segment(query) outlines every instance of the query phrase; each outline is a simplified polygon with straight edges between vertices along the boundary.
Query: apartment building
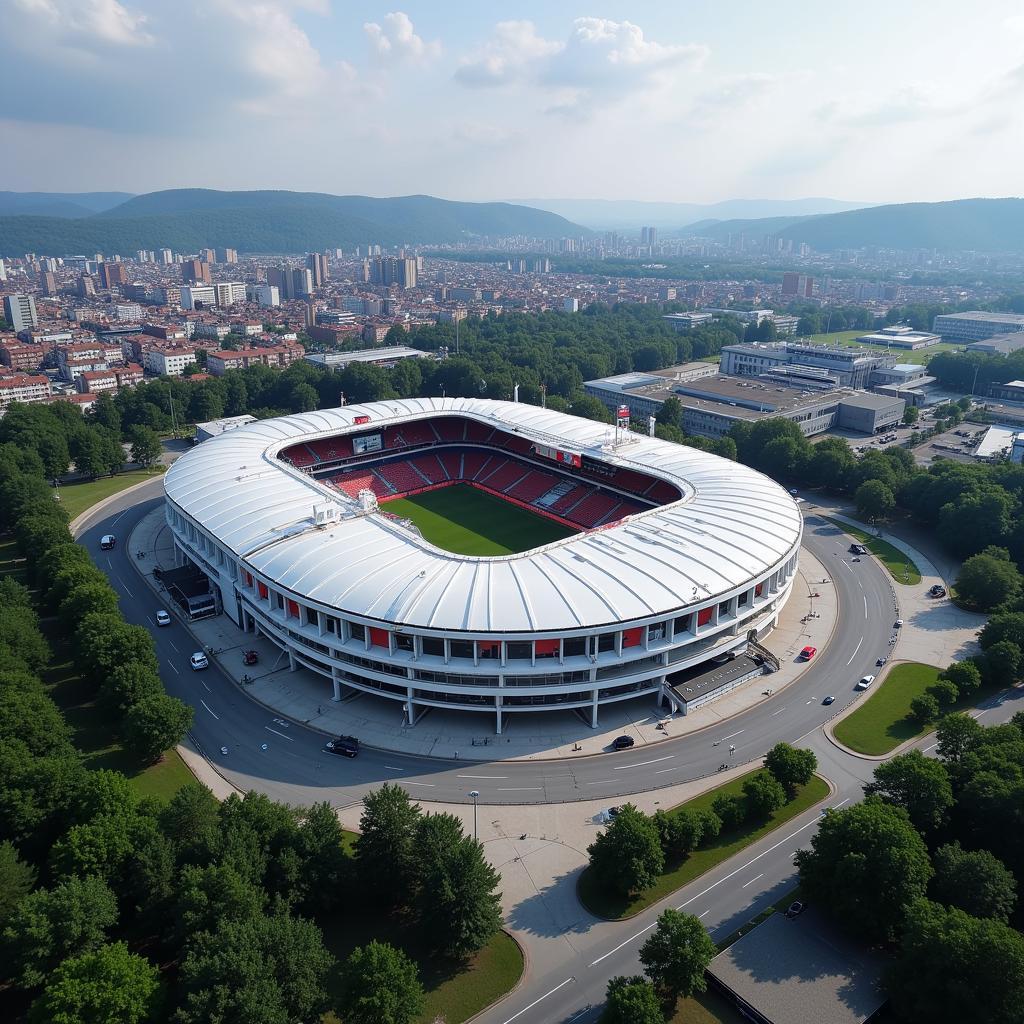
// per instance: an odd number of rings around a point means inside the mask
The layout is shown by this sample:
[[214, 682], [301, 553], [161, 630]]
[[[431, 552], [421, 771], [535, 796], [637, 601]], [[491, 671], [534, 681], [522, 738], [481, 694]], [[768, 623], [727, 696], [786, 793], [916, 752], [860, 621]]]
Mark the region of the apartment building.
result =
[[221, 376], [230, 369], [243, 369], [253, 365], [262, 365], [274, 368], [283, 368], [302, 358], [304, 351], [301, 345], [295, 343], [259, 348], [236, 350], [217, 350], [207, 354], [207, 371], [214, 376]]
[[142, 354], [143, 367], [147, 372], [160, 376], [181, 376], [183, 371], [188, 365], [196, 362], [195, 348], [189, 346], [169, 346], [165, 347], [153, 347]]
[[88, 393], [97, 394], [103, 392], [115, 392], [125, 387], [135, 386], [144, 380], [144, 372], [142, 366], [135, 364], [129, 364], [123, 367], [115, 367], [107, 370], [91, 371], [84, 371], [77, 376], [75, 382], [76, 388], [79, 393]]
[[8, 406], [14, 402], [22, 402], [26, 403], [44, 401], [49, 397], [51, 392], [49, 379], [43, 375], [16, 375], [6, 378], [0, 378], [0, 413], [5, 412]]
[[25, 344], [14, 342], [5, 342], [0, 348], [0, 363], [17, 371], [35, 371], [43, 364], [51, 350], [49, 346]]

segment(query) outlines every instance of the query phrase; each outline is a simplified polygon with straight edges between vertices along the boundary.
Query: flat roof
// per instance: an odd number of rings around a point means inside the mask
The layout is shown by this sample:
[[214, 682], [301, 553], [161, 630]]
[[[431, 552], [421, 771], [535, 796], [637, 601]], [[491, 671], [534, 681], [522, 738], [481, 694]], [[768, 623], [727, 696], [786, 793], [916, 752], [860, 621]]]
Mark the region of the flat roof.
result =
[[1024, 330], [1024, 314], [992, 312], [978, 310], [936, 315], [936, 319], [948, 320], [985, 321], [1019, 325]]
[[776, 912], [713, 959], [708, 969], [713, 978], [773, 1024], [861, 1024], [878, 1010], [888, 998], [880, 982], [888, 960], [881, 954], [853, 943], [812, 908], [792, 920]]
[[876, 410], [890, 408], [901, 400], [894, 397], [866, 392], [856, 392], [850, 395], [844, 396], [842, 400], [843, 405], [858, 408], [872, 409]]
[[[328, 365], [359, 362], [385, 361], [389, 359], [397, 359], [428, 356], [432, 353], [405, 346], [383, 346], [373, 348], [343, 352], [311, 353], [305, 356], [306, 361]], [[337, 325], [317, 325], [321, 326], [339, 326]]]

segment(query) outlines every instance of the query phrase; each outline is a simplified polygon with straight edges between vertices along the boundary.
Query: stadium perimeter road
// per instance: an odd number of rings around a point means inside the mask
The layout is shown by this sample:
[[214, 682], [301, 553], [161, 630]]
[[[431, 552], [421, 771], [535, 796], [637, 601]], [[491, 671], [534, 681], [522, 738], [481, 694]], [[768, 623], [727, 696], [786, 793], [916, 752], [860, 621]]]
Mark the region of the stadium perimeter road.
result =
[[[170, 627], [155, 629], [156, 596], [138, 574], [125, 542], [136, 522], [163, 498], [160, 478], [108, 504], [80, 523], [79, 539], [111, 578], [128, 621], [151, 628], [166, 690], [192, 704], [196, 711], [191, 737], [226, 779], [243, 790], [255, 788], [276, 799], [305, 805], [326, 798], [339, 807], [358, 801], [367, 790], [385, 781], [401, 782], [415, 798], [440, 802], [469, 802], [468, 791], [477, 790], [483, 804], [554, 803], [620, 797], [714, 774], [722, 762], [742, 763], [760, 758], [774, 742], [801, 739], [850, 702], [856, 680], [875, 669], [876, 658], [888, 654], [895, 611], [890, 578], [872, 558], [853, 565], [847, 553], [849, 538], [831, 525], [809, 515], [804, 544], [832, 571], [829, 586], [836, 586], [840, 619], [834, 637], [802, 676], [774, 698], [700, 732], [665, 740], [646, 750], [610, 753], [568, 761], [457, 762], [366, 748], [355, 761], [322, 754], [323, 734], [294, 722], [284, 722], [265, 707], [247, 698], [213, 663], [208, 671], [193, 674], [187, 662], [198, 643], [177, 619]], [[109, 531], [122, 541], [112, 552], [99, 551], [99, 538]], [[837, 696], [833, 707], [821, 706], [828, 693]]]

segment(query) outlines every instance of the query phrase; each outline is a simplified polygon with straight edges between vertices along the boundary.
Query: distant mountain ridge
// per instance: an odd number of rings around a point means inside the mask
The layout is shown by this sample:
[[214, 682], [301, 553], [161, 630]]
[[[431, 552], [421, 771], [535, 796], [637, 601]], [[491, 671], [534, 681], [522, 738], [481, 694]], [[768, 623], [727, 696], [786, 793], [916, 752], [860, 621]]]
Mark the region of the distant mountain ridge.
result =
[[872, 204], [824, 198], [806, 198], [790, 200], [758, 200], [738, 199], [706, 204], [629, 200], [521, 199], [528, 206], [558, 214], [596, 230], [637, 231], [643, 226], [655, 226], [664, 234], [676, 234], [679, 227], [698, 221], [760, 218], [774, 216], [798, 216], [827, 214], [861, 208]]
[[725, 220], [714, 224], [692, 225], [689, 230], [698, 235], [720, 241], [742, 233], [753, 239], [771, 233], [798, 243], [805, 242], [818, 251], [875, 246], [896, 249], [933, 249], [947, 251], [1024, 252], [1024, 199], [1011, 197], [994, 199], [976, 198], [933, 203], [892, 204], [820, 216]]
[[132, 193], [118, 192], [57, 193], [0, 191], [0, 216], [22, 215], [27, 216], [78, 217], [90, 216], [118, 205], [133, 197]]
[[545, 239], [586, 236], [589, 230], [549, 212], [505, 203], [464, 203], [423, 196], [380, 198], [280, 191], [222, 191], [202, 189], [175, 189], [139, 195], [90, 216], [0, 216], [0, 252], [6, 256], [31, 250], [60, 256], [84, 252], [129, 253], [141, 248], [169, 247], [191, 253], [202, 247], [232, 247], [245, 252], [303, 252], [333, 247], [462, 242], [476, 237], [521, 235]]

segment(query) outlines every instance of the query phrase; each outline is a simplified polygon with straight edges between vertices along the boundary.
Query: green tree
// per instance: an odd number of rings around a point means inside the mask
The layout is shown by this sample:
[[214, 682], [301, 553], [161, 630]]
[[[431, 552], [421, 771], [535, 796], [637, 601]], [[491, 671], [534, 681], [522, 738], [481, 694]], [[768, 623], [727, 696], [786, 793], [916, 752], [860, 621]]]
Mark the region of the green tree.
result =
[[185, 937], [205, 931], [215, 934], [225, 922], [251, 920], [262, 914], [266, 898], [265, 892], [258, 886], [245, 879], [231, 864], [214, 864], [203, 867], [188, 864], [182, 869], [179, 882], [176, 912], [181, 936]]
[[639, 961], [656, 988], [668, 994], [672, 1000], [706, 990], [705, 970], [717, 951], [715, 944], [697, 917], [668, 908], [659, 916], [656, 929], [639, 950]]
[[406, 790], [397, 785], [387, 783], [364, 797], [364, 808], [360, 820], [360, 833], [355, 844], [355, 863], [359, 885], [379, 900], [390, 905], [406, 903], [412, 898], [419, 861], [416, 845], [416, 828], [421, 815], [419, 805], [412, 802]]
[[885, 939], [894, 936], [900, 925], [905, 909], [925, 893], [932, 871], [924, 841], [911, 823], [905, 810], [872, 798], [848, 808], [826, 811], [811, 842], [811, 848], [798, 850], [795, 860], [803, 889], [809, 897], [851, 928], [869, 938]]
[[142, 1024], [156, 1019], [159, 995], [159, 981], [157, 968], [143, 957], [130, 953], [125, 942], [118, 942], [64, 961], [49, 975], [43, 994], [31, 1005], [30, 1024]]
[[984, 731], [982, 726], [972, 716], [962, 713], [946, 715], [938, 723], [936, 730], [938, 756], [949, 765], [958, 767], [968, 752], [973, 749]]
[[712, 809], [720, 820], [723, 829], [728, 832], [738, 830], [746, 821], [749, 808], [745, 799], [735, 794], [721, 793], [713, 800]]
[[953, 706], [959, 698], [960, 692], [957, 686], [949, 679], [940, 674], [934, 684], [926, 688], [925, 693], [935, 699], [942, 710]]
[[159, 817], [161, 829], [173, 843], [178, 853], [178, 860], [184, 864], [206, 863], [217, 842], [219, 833], [219, 803], [207, 787], [197, 782], [190, 782], [181, 787], [161, 811]]
[[349, 858], [343, 846], [343, 832], [336, 813], [328, 800], [314, 804], [308, 811], [300, 824], [298, 840], [298, 853], [302, 863], [301, 873], [305, 890], [303, 898], [304, 907], [311, 916], [315, 913], [333, 909], [343, 900], [343, 885], [348, 877], [350, 865]]
[[877, 765], [873, 780], [864, 787], [865, 795], [878, 797], [887, 803], [905, 809], [914, 827], [924, 833], [933, 832], [942, 826], [954, 802], [952, 786], [945, 766], [939, 761], [926, 757], [920, 750], [914, 750]]
[[1003, 687], [1011, 686], [1020, 678], [1022, 667], [1024, 667], [1024, 652], [1015, 644], [1009, 641], [1000, 641], [989, 648], [985, 653], [983, 660], [985, 677], [996, 685]]
[[958, 841], [936, 849], [933, 859], [935, 874], [932, 885], [932, 894], [936, 900], [951, 907], [957, 907], [976, 918], [993, 918], [1007, 923], [1016, 907], [1017, 887], [1015, 878], [1002, 862], [987, 850], [963, 850]]
[[658, 411], [656, 417], [658, 424], [682, 429], [683, 415], [683, 408], [681, 403], [678, 398], [672, 395], [663, 402]]
[[766, 819], [786, 803], [786, 792], [783, 786], [769, 771], [764, 770], [756, 773], [743, 784], [743, 792], [750, 814], [757, 819]]
[[624, 896], [651, 887], [664, 868], [664, 856], [656, 827], [652, 819], [628, 802], [621, 807], [619, 814], [588, 848], [590, 869], [602, 883], [613, 891]]
[[62, 626], [68, 633], [72, 632], [85, 615], [92, 613], [116, 616], [119, 612], [119, 598], [107, 581], [102, 582], [86, 582], [72, 589], [61, 602], [58, 611]]
[[950, 665], [941, 673], [941, 677], [952, 682], [957, 689], [959, 695], [969, 695], [978, 690], [982, 682], [982, 677], [979, 668], [973, 661], [965, 660], [966, 661], [955, 662]]
[[912, 717], [923, 726], [935, 721], [940, 715], [940, 708], [939, 701], [935, 695], [927, 692], [914, 697], [910, 702], [909, 709]]
[[1014, 603], [1020, 597], [1024, 580], [1014, 563], [1008, 559], [998, 558], [987, 552], [983, 552], [967, 559], [962, 565], [955, 584], [958, 599], [969, 607], [984, 612], [1002, 605]]
[[424, 994], [415, 965], [404, 952], [385, 943], [372, 941], [367, 945], [354, 949], [340, 972], [339, 989], [336, 1007], [346, 1024], [410, 1024], [420, 1016], [424, 1007]]
[[51, 867], [56, 877], [66, 879], [75, 874], [83, 876], [96, 875], [104, 879], [114, 888], [118, 887], [125, 862], [133, 850], [132, 830], [134, 815], [112, 814], [101, 814], [84, 824], [75, 825], [53, 846], [50, 856]]
[[145, 468], [155, 463], [161, 456], [162, 448], [159, 436], [154, 430], [142, 425], [135, 425], [129, 432], [130, 450], [132, 461]]
[[420, 855], [417, 879], [417, 904], [421, 922], [428, 926], [432, 922], [445, 921], [444, 934], [432, 935], [433, 941], [450, 956], [463, 957], [483, 947], [498, 930], [501, 922], [500, 893], [495, 890], [501, 879], [484, 857], [481, 844], [471, 837], [462, 835], [461, 821], [448, 814], [424, 815], [417, 824], [416, 847]]
[[854, 496], [859, 516], [871, 522], [888, 517], [895, 508], [895, 498], [891, 489], [887, 484], [880, 480], [866, 480], [857, 489]]
[[154, 762], [160, 759], [166, 750], [176, 745], [190, 728], [194, 713], [192, 707], [179, 699], [163, 692], [145, 697], [129, 709], [124, 719], [122, 733], [126, 747], [146, 762]]
[[7, 840], [0, 843], [0, 934], [5, 928], [15, 909], [34, 887], [37, 875], [35, 868], [19, 858], [17, 848]]
[[40, 889], [25, 897], [17, 907], [3, 932], [2, 939], [11, 975], [21, 987], [30, 988], [40, 985], [59, 963], [67, 957], [97, 948], [104, 943], [107, 931], [118, 921], [117, 902], [109, 887], [99, 878], [74, 876], [51, 890]]
[[132, 661], [116, 667], [106, 676], [100, 687], [99, 698], [103, 707], [112, 714], [118, 717], [125, 715], [130, 708], [146, 699], [163, 694], [163, 683], [150, 665]]
[[781, 742], [770, 748], [765, 758], [765, 767], [786, 789], [789, 794], [794, 794], [797, 787], [808, 783], [817, 767], [817, 758], [812, 751], [794, 747], [787, 743]]
[[935, 1024], [960, 1024], [965, 1021], [984, 1021], [988, 1024], [1015, 1024], [1024, 1019], [1024, 937], [998, 920], [975, 918], [956, 908], [946, 908], [920, 898], [908, 907], [900, 950], [887, 985], [895, 1009], [904, 1019]]
[[641, 976], [624, 977], [618, 976], [610, 979], [607, 988], [605, 1007], [600, 1018], [600, 1024], [664, 1024], [664, 1016], [659, 999], [652, 984]]
[[905, 425], [912, 425], [918, 422], [919, 416], [919, 409], [915, 406], [911, 405], [907, 405], [904, 410], [902, 421]]
[[5, 649], [33, 672], [37, 673], [41, 671], [50, 659], [49, 647], [38, 626], [38, 617], [32, 609], [16, 605], [0, 607], [0, 649]]

